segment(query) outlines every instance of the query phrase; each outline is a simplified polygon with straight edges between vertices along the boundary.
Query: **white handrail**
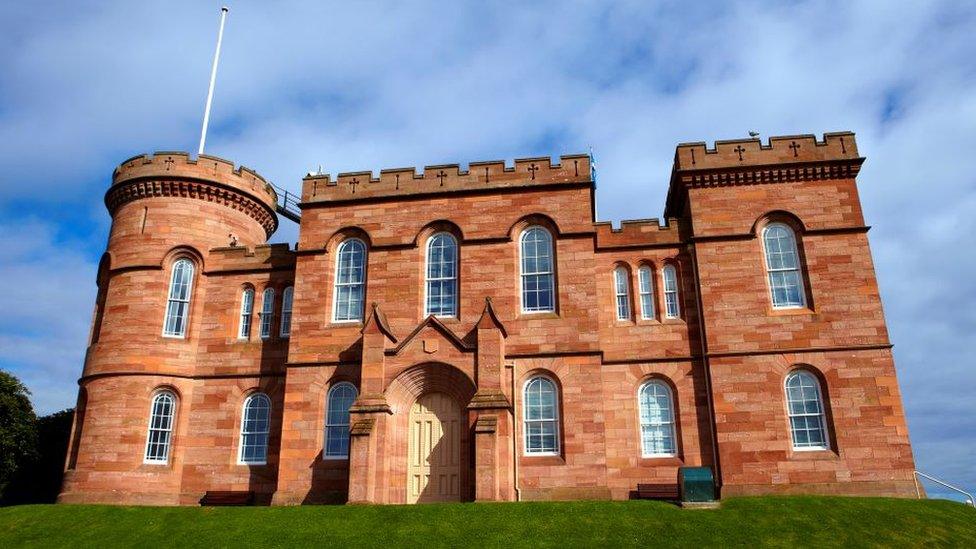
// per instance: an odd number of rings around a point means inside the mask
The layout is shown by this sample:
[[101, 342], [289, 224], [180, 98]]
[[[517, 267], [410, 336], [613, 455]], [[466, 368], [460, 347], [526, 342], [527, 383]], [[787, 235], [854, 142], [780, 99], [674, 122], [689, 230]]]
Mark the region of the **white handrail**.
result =
[[971, 494], [959, 488], [949, 484], [941, 480], [916, 470], [914, 471], [917, 497], [921, 500], [921, 494], [917, 477], [920, 476], [933, 482], [967, 496], [966, 504], [976, 507], [976, 498]]

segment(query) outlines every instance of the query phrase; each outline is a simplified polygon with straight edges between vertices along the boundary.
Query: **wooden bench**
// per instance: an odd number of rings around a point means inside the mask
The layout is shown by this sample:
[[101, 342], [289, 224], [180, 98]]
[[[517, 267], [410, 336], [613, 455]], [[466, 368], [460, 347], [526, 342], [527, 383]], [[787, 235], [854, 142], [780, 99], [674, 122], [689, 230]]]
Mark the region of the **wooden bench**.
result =
[[630, 495], [632, 499], [669, 500], [672, 501], [677, 501], [680, 497], [678, 484], [637, 484], [637, 491], [631, 491]]
[[254, 504], [254, 491], [207, 491], [204, 496], [199, 502], [201, 506], [248, 506]]

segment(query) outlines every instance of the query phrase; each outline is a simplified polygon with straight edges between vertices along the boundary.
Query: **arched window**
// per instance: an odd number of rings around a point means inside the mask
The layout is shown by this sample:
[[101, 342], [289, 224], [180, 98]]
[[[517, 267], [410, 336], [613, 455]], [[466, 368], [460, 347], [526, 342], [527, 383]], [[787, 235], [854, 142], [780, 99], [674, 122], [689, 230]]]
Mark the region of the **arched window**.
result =
[[250, 337], [254, 298], [254, 290], [251, 288], [245, 288], [242, 293], [240, 314], [238, 338], [242, 340], [248, 340]]
[[267, 450], [270, 427], [270, 417], [271, 403], [269, 398], [264, 393], [256, 393], [247, 397], [244, 402], [242, 415], [240, 445], [238, 462], [242, 464], [265, 464], [267, 460]]
[[539, 376], [531, 379], [526, 383], [524, 390], [524, 445], [526, 454], [537, 455], [557, 455], [559, 451], [557, 390], [554, 382], [548, 378]]
[[283, 291], [282, 298], [282, 310], [280, 332], [281, 337], [286, 338], [290, 336], [290, 327], [292, 315], [293, 301], [293, 287], [289, 286]]
[[655, 318], [654, 296], [654, 292], [652, 272], [650, 267], [646, 265], [642, 265], [638, 271], [639, 293], [641, 308], [641, 318], [647, 320]]
[[628, 320], [631, 318], [630, 307], [630, 298], [629, 294], [630, 286], [629, 276], [626, 268], [619, 266], [614, 271], [614, 281], [616, 312], [616, 316], [618, 320]]
[[261, 339], [266, 339], [271, 338], [273, 319], [275, 292], [273, 288], [267, 288], [263, 291], [262, 300], [262, 309], [260, 315], [260, 335]]
[[522, 311], [527, 313], [540, 312], [551, 312], [555, 310], [554, 289], [554, 273], [551, 234], [545, 229], [538, 226], [527, 228], [520, 237]]
[[164, 337], [174, 337], [181, 338], [185, 337], [189, 310], [194, 268], [193, 262], [186, 258], [181, 258], [173, 263], [163, 333]]
[[349, 410], [357, 396], [357, 389], [351, 384], [344, 381], [333, 386], [329, 391], [327, 399], [326, 427], [325, 432], [325, 442], [323, 454], [324, 458], [348, 458], [350, 429], [350, 415]]
[[676, 442], [673, 400], [670, 388], [663, 382], [656, 380], [650, 380], [641, 385], [638, 393], [640, 420], [642, 451], [643, 457], [670, 457], [676, 455]]
[[819, 380], [812, 373], [802, 370], [797, 370], [788, 375], [785, 383], [792, 442], [794, 450], [824, 450], [828, 448], [825, 416]]
[[664, 285], [665, 305], [665, 313], [667, 318], [679, 318], [680, 314], [677, 272], [674, 266], [669, 264], [662, 269], [662, 273]]
[[774, 308], [796, 308], [805, 306], [803, 282], [800, 272], [796, 239], [793, 230], [783, 223], [774, 223], [767, 226], [763, 231], [762, 236], [767, 270], [772, 303]]
[[354, 322], [362, 320], [364, 295], [366, 254], [365, 244], [360, 239], [348, 239], [340, 244], [338, 248], [336, 267], [336, 278], [334, 296], [334, 311], [333, 320], [337, 322]]
[[176, 397], [172, 392], [165, 390], [155, 394], [152, 400], [145, 453], [144, 462], [150, 464], [168, 464], [176, 405]]
[[458, 262], [457, 244], [455, 238], [449, 233], [439, 233], [434, 235], [428, 240], [426, 256], [426, 293], [425, 316], [430, 315], [442, 317], [450, 317], [457, 316], [457, 308], [458, 294], [457, 290]]

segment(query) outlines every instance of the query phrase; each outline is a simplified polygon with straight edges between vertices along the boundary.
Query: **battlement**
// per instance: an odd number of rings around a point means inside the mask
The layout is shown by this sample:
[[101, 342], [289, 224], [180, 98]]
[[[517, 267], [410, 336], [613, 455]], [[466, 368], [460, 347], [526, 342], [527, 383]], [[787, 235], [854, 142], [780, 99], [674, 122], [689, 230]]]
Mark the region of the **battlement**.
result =
[[814, 134], [770, 137], [765, 144], [757, 138], [716, 141], [711, 149], [706, 142], [682, 143], [677, 146], [674, 164], [674, 170], [701, 170], [801, 163], [808, 162], [818, 162], [859, 158], [854, 132], [824, 133], [823, 141], [818, 141]]
[[618, 248], [653, 247], [665, 245], [680, 245], [681, 239], [679, 232], [678, 220], [673, 218], [669, 219], [666, 225], [662, 226], [659, 219], [627, 220], [622, 221], [620, 229], [613, 229], [611, 222], [598, 222], [593, 224], [596, 231], [596, 249]]
[[243, 192], [264, 204], [274, 211], [277, 199], [277, 195], [272, 187], [265, 179], [252, 169], [242, 166], [237, 166], [232, 162], [215, 156], [201, 155], [197, 158], [192, 158], [187, 152], [159, 151], [152, 154], [137, 155], [122, 162], [113, 172], [112, 188], [137, 180], [156, 179], [164, 178], [169, 179], [211, 182]]
[[265, 270], [294, 270], [296, 255], [287, 243], [252, 246], [230, 246], [211, 249], [207, 265], [207, 273], [231, 272]]
[[560, 157], [559, 163], [553, 164], [549, 157], [515, 159], [513, 167], [507, 167], [503, 161], [471, 162], [467, 170], [462, 170], [458, 164], [425, 166], [419, 175], [415, 167], [382, 170], [377, 178], [370, 171], [341, 173], [334, 179], [328, 174], [309, 175], [303, 179], [302, 200], [303, 206], [312, 203], [368, 199], [380, 197], [421, 195], [486, 189], [527, 187], [558, 184], [591, 183], [592, 179], [589, 155], [568, 155]]

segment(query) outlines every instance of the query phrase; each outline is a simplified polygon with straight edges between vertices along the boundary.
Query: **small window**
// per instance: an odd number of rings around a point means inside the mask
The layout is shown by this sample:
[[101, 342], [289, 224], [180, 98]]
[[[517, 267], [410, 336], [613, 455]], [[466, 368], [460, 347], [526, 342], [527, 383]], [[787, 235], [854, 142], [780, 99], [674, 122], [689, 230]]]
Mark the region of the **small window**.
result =
[[254, 290], [250, 288], [245, 288], [242, 293], [239, 325], [238, 338], [242, 340], [247, 340], [250, 338], [252, 318], [254, 298]]
[[257, 393], [249, 396], [245, 399], [242, 416], [239, 458], [239, 463], [259, 465], [267, 463], [267, 450], [270, 427], [270, 413], [271, 405], [270, 400], [265, 394]]
[[794, 450], [827, 450], [828, 446], [825, 417], [820, 385], [818, 379], [808, 371], [799, 370], [791, 373], [787, 378], [785, 384], [792, 441]]
[[260, 335], [261, 339], [270, 339], [272, 332], [275, 292], [273, 288], [266, 288], [263, 293], [262, 300], [262, 309], [260, 315]]
[[551, 312], [555, 311], [554, 286], [554, 270], [551, 235], [545, 228], [535, 226], [527, 229], [523, 232], [520, 239], [522, 313]]
[[533, 378], [526, 383], [524, 390], [524, 433], [525, 453], [531, 455], [557, 455], [559, 451], [557, 390], [554, 381], [542, 376]]
[[673, 398], [670, 389], [664, 382], [653, 380], [643, 384], [638, 392], [640, 419], [642, 453], [643, 457], [672, 457], [676, 455], [676, 443]]
[[292, 317], [293, 299], [293, 287], [289, 286], [283, 291], [282, 298], [282, 308], [280, 334], [282, 338], [286, 338], [290, 336], [290, 326]]
[[678, 287], [678, 282], [676, 268], [672, 265], [667, 265], [662, 269], [666, 310], [666, 317], [672, 319], [679, 318], [680, 314]]
[[351, 383], [342, 382], [333, 386], [328, 393], [327, 405], [324, 458], [347, 458], [349, 451], [350, 423], [350, 415], [349, 410], [357, 396], [357, 391]]
[[769, 286], [773, 308], [797, 308], [805, 306], [803, 282], [799, 266], [799, 256], [794, 232], [787, 225], [780, 223], [774, 223], [766, 227], [763, 231], [763, 241]]
[[333, 320], [337, 322], [353, 322], [362, 321], [363, 317], [364, 292], [366, 275], [365, 271], [366, 259], [366, 246], [360, 239], [350, 239], [341, 243], [338, 248], [336, 268], [336, 278], [334, 294], [334, 309]]
[[646, 320], [655, 319], [653, 278], [651, 268], [646, 265], [642, 265], [638, 271], [639, 293], [641, 308], [641, 318]]
[[629, 289], [630, 283], [629, 276], [626, 268], [621, 266], [614, 269], [614, 281], [616, 312], [616, 316], [618, 320], [628, 320], [631, 318]]
[[148, 464], [167, 464], [169, 458], [176, 403], [175, 395], [169, 391], [159, 391], [152, 400], [144, 462]]
[[430, 315], [441, 317], [452, 317], [457, 316], [457, 304], [458, 300], [457, 283], [458, 259], [457, 244], [453, 236], [447, 233], [439, 233], [432, 236], [428, 241], [426, 263], [426, 295], [425, 316]]
[[186, 334], [187, 320], [189, 311], [194, 269], [194, 265], [189, 259], [181, 258], [173, 263], [163, 333], [165, 337], [183, 338]]

